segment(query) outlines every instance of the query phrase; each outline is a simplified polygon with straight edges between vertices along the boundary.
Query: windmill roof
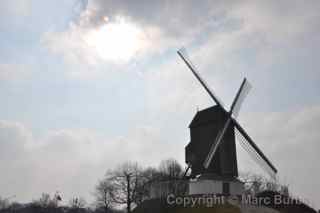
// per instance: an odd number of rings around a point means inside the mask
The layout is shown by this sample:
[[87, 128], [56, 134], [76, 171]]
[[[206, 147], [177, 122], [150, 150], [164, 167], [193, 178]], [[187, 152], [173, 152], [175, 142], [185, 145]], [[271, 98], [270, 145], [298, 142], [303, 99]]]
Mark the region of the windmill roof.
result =
[[189, 128], [194, 127], [208, 123], [215, 120], [219, 119], [220, 116], [223, 115], [223, 112], [219, 106], [215, 105], [215, 106], [210, 107], [197, 112], [190, 124], [189, 127]]

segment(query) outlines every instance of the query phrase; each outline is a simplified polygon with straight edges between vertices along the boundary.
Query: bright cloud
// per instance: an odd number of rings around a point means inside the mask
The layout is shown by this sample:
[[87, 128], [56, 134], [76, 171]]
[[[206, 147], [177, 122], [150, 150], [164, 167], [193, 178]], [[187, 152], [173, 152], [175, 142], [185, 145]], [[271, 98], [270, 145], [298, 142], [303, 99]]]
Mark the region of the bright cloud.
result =
[[133, 19], [121, 16], [117, 16], [114, 18], [110, 19], [106, 17], [103, 18], [104, 21], [98, 26], [90, 27], [79, 24], [71, 23], [69, 28], [67, 31], [57, 32], [47, 32], [43, 37], [42, 43], [51, 51], [56, 54], [62, 55], [68, 63], [75, 64], [83, 63], [93, 65], [99, 65], [99, 63], [107, 63], [113, 65], [117, 65], [121, 66], [128, 63], [150, 57], [150, 54], [160, 53], [166, 50], [170, 46], [175, 45], [174, 40], [166, 38], [160, 28], [156, 26], [144, 27], [134, 22]]

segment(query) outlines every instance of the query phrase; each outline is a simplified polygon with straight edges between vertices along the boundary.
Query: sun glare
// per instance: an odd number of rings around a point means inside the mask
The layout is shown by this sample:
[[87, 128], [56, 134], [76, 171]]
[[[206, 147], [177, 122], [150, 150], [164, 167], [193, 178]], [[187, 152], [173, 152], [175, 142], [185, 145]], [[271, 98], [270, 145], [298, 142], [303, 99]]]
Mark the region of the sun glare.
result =
[[96, 29], [89, 31], [85, 36], [85, 40], [89, 47], [94, 49], [96, 52], [102, 59], [115, 62], [127, 62], [142, 49], [144, 45], [145, 37], [143, 31], [139, 27], [123, 18], [117, 18], [114, 22], [110, 22], [107, 17], [103, 19], [107, 22], [102, 26]]

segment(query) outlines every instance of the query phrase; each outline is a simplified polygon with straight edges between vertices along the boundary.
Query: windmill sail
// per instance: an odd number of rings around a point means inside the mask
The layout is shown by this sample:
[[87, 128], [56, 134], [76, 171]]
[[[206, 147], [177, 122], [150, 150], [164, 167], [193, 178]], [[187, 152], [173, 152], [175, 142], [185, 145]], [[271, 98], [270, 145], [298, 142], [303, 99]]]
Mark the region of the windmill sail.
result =
[[236, 129], [235, 130], [235, 134], [236, 138], [240, 145], [259, 166], [265, 171], [274, 179], [276, 178], [275, 176], [276, 174], [269, 166], [258, 154], [247, 141], [240, 132]]
[[242, 83], [238, 93], [231, 106], [230, 112], [232, 112], [233, 117], [236, 118], [237, 118], [238, 115], [241, 107], [244, 100], [248, 94], [252, 87], [250, 83], [248, 82], [246, 78], [245, 78]]
[[200, 76], [196, 70], [196, 69], [190, 60], [181, 52], [185, 51], [183, 50], [182, 49], [177, 52], [178, 54], [186, 64], [191, 71], [201, 84], [208, 93], [210, 96], [216, 103], [218, 105], [225, 111], [224, 105], [223, 104], [220, 100], [213, 92], [209, 87], [202, 77]]
[[[242, 95], [248, 93], [248, 89], [245, 89], [246, 87], [247, 81], [245, 77], [237, 93], [231, 106], [230, 110], [228, 114], [228, 118], [224, 126], [217, 136], [215, 141], [212, 145], [210, 150], [205, 161], [204, 162], [204, 167], [207, 168], [208, 168], [216, 151], [223, 139], [225, 133], [232, 119], [231, 115], [232, 115], [234, 109], [235, 109], [239, 110], [242, 102], [244, 98], [247, 95]], [[240, 105], [239, 103], [240, 100]]]
[[225, 133], [230, 123], [231, 119], [232, 118], [228, 118], [228, 119], [225, 124], [223, 128], [219, 133], [215, 141], [212, 145], [208, 154], [205, 161], [204, 162], [204, 167], [207, 168], [208, 168], [213, 158], [214, 154], [215, 154], [217, 149], [222, 141]]
[[236, 120], [233, 120], [233, 122], [235, 126], [237, 131], [242, 135], [245, 140], [253, 149], [257, 154], [257, 155], [263, 159], [263, 160], [274, 173], [277, 173], [277, 169], [275, 167], [270, 161], [263, 153], [254, 142], [251, 138], [246, 132], [240, 125]]

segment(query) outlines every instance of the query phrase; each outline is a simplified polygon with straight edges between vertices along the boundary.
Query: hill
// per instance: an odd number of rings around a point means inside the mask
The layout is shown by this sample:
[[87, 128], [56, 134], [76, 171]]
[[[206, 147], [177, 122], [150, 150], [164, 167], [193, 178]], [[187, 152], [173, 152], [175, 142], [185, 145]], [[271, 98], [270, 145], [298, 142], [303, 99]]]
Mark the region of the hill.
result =
[[240, 213], [244, 212], [257, 213], [280, 213], [277, 211], [273, 210], [266, 207], [253, 207], [249, 208], [244, 206], [240, 206], [228, 204], [219, 204], [208, 207], [208, 206], [201, 205], [197, 205], [193, 207], [189, 206], [184, 207], [183, 205], [168, 205], [165, 200], [154, 199], [145, 201], [140, 205], [134, 209], [133, 213]]
[[[256, 197], [263, 201], [258, 204], [249, 204], [242, 201], [235, 201], [225, 202], [222, 204], [209, 205], [211, 206], [201, 204], [191, 205], [176, 205], [178, 204], [169, 205], [166, 199], [151, 199], [145, 201], [134, 209], [132, 213], [201, 213], [265, 213], [317, 213], [315, 210], [305, 204], [294, 199], [290, 199], [290, 198], [271, 191], [265, 191]], [[278, 203], [274, 202], [276, 198], [282, 201]], [[264, 202], [268, 200], [272, 202]]]

